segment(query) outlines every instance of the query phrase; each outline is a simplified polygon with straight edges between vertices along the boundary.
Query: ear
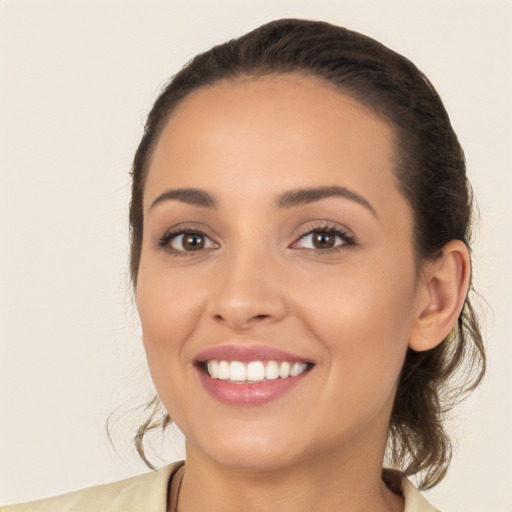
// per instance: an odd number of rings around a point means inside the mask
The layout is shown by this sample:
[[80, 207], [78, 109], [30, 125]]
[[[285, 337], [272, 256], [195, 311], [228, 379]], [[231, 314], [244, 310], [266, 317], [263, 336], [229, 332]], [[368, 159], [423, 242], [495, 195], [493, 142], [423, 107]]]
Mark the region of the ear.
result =
[[418, 292], [417, 312], [408, 347], [416, 351], [425, 351], [433, 348], [443, 341], [456, 324], [458, 318], [464, 304], [469, 287], [471, 271], [469, 253], [467, 248], [463, 241], [455, 240], [450, 242], [443, 248], [442, 255], [432, 262], [428, 262], [423, 270]]

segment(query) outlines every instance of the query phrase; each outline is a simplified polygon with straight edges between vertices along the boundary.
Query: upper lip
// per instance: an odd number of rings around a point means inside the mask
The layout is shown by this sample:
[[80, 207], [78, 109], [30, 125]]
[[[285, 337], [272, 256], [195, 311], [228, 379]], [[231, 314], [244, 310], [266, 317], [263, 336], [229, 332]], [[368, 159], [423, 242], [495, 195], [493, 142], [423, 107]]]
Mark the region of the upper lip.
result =
[[247, 362], [256, 361], [272, 361], [281, 362], [285, 361], [293, 363], [295, 362], [312, 363], [309, 359], [266, 345], [249, 345], [223, 344], [206, 349], [202, 351], [196, 356], [195, 361], [199, 363], [203, 363], [207, 361], [218, 360]]

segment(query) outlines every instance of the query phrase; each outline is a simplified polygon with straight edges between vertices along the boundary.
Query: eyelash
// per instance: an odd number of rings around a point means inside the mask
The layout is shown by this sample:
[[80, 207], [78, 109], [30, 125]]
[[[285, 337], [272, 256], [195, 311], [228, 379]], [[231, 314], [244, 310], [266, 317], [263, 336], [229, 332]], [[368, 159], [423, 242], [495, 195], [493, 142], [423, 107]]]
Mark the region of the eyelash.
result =
[[342, 243], [331, 248], [324, 249], [316, 248], [302, 248], [298, 247], [297, 249], [302, 250], [313, 251], [317, 254], [324, 255], [330, 254], [349, 249], [356, 245], [355, 241], [353, 236], [338, 226], [328, 224], [324, 224], [319, 226], [316, 226], [303, 232], [291, 246], [292, 247], [297, 244], [307, 236], [315, 233], [319, 233], [333, 235], [341, 239]]
[[[356, 245], [353, 236], [346, 231], [337, 226], [326, 224], [320, 226], [316, 226], [301, 233], [297, 238], [290, 246], [291, 248], [307, 236], [317, 233], [323, 233], [336, 236], [341, 239], [342, 243], [331, 248], [324, 249], [316, 248], [303, 248], [297, 247], [297, 249], [302, 250], [314, 251], [316, 253], [324, 255], [329, 254], [348, 249]], [[178, 230], [167, 232], [157, 243], [157, 247], [161, 248], [175, 256], [193, 256], [195, 252], [212, 249], [212, 247], [201, 248], [196, 251], [192, 251], [174, 249], [169, 245], [171, 241], [179, 236], [196, 235], [203, 237], [218, 247], [217, 243], [212, 241], [204, 232], [198, 229], [188, 228], [182, 228]]]
[[157, 247], [165, 250], [174, 256], [186, 256], [192, 256], [196, 253], [202, 252], [202, 250], [208, 250], [212, 248], [210, 247], [203, 248], [195, 251], [180, 250], [172, 248], [170, 244], [172, 240], [180, 236], [195, 235], [202, 237], [206, 240], [208, 240], [217, 246], [218, 244], [212, 241], [211, 238], [199, 229], [193, 228], [181, 228], [174, 231], [170, 231], [165, 234], [157, 243]]

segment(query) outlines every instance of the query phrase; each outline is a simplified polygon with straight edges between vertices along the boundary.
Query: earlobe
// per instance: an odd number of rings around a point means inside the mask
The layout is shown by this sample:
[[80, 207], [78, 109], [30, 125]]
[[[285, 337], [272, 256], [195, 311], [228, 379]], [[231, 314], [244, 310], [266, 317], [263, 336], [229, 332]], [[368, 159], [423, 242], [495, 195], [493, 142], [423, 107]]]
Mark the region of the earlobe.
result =
[[443, 341], [456, 324], [458, 318], [464, 304], [469, 287], [471, 271], [469, 253], [467, 247], [462, 241], [456, 240], [450, 242], [443, 248], [442, 255], [434, 261], [428, 263], [424, 270], [420, 290], [418, 290], [418, 307], [414, 325], [409, 342], [410, 348], [416, 351], [425, 351], [433, 348]]

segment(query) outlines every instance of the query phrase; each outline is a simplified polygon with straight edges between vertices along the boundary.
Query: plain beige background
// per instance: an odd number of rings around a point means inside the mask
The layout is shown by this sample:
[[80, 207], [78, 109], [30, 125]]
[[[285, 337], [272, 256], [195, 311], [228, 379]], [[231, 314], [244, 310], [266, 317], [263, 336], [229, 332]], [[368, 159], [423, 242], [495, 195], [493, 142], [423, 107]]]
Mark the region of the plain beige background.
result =
[[[130, 429], [138, 414], [133, 414], [115, 430], [119, 454], [109, 447], [104, 431], [105, 418], [120, 405], [125, 410], [141, 405], [151, 389], [139, 340], [140, 334], [127, 280], [127, 211], [130, 161], [142, 132], [142, 122], [160, 85], [186, 61], [200, 51], [277, 17], [321, 18], [366, 33], [411, 58], [431, 78], [443, 98], [466, 153], [469, 171], [482, 213], [475, 253], [476, 286], [489, 304], [487, 319], [489, 370], [485, 383], [465, 405], [456, 410], [451, 426], [457, 437], [455, 457], [447, 479], [427, 496], [440, 508], [451, 512], [510, 512], [512, 508], [512, 345], [511, 341], [512, 181], [512, 2], [503, 0], [366, 1], [362, 0], [184, 1], [52, 1], [0, 0], [0, 421], [0, 503], [29, 500], [130, 476], [146, 470], [131, 452]], [[162, 463], [180, 457], [180, 447], [169, 447], [168, 439]]]

